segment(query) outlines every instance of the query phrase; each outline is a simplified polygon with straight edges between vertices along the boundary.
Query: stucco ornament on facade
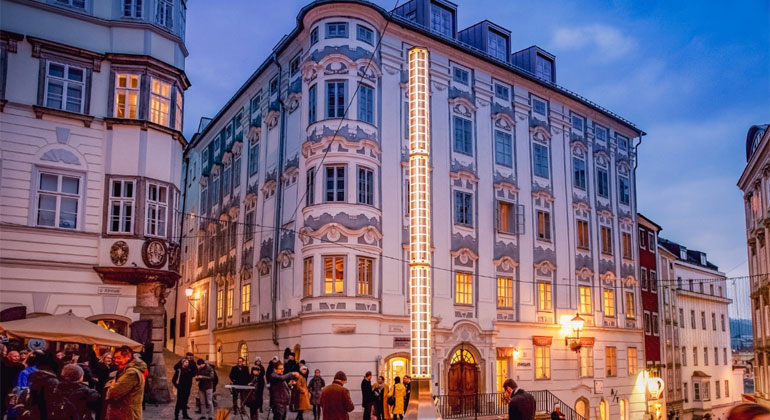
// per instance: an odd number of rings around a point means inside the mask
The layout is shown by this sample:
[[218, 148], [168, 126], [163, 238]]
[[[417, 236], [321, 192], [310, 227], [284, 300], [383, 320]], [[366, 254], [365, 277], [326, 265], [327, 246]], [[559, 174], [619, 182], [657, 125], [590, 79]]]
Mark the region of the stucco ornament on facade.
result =
[[549, 275], [555, 271], [557, 267], [554, 264], [547, 260], [542, 261], [534, 264], [535, 271], [543, 275]]
[[456, 258], [463, 264], [468, 264], [469, 262], [478, 260], [478, 255], [469, 248], [461, 248], [457, 250], [450, 251], [450, 255], [454, 258]]
[[608, 271], [603, 274], [600, 275], [600, 280], [606, 285], [614, 285], [616, 280], [616, 276], [613, 272], [609, 271]]
[[110, 253], [110, 257], [113, 264], [117, 266], [121, 266], [125, 264], [129, 255], [129, 247], [125, 241], [117, 241], [111, 246]]
[[306, 227], [301, 228], [299, 232], [300, 239], [304, 245], [309, 245], [311, 237], [322, 240], [325, 235], [328, 241], [335, 242], [341, 239], [343, 235], [348, 238], [357, 238], [362, 237], [369, 244], [373, 244], [377, 241], [381, 240], [383, 236], [381, 232], [374, 226], [369, 225], [358, 229], [352, 229], [335, 222], [331, 222], [324, 225], [316, 230], [312, 230]]
[[593, 278], [594, 274], [594, 272], [588, 267], [586, 265], [575, 271], [576, 277], [580, 280], [585, 281], [589, 281]]
[[518, 267], [519, 264], [513, 258], [509, 256], [504, 256], [499, 259], [493, 261], [494, 265], [499, 268], [505, 271], [508, 271], [514, 268]]
[[167, 248], [163, 240], [151, 239], [144, 242], [142, 250], [142, 259], [147, 267], [155, 269], [162, 267], [166, 263], [167, 257]]

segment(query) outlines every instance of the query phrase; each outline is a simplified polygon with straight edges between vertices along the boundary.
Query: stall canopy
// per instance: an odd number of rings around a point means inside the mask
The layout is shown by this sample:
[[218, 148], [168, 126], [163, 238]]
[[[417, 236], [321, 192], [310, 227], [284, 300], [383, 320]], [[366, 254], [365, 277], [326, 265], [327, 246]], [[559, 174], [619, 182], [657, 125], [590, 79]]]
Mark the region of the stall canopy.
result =
[[10, 337], [30, 339], [36, 338], [51, 341], [78, 343], [103, 346], [118, 347], [126, 345], [137, 351], [142, 350], [142, 344], [106, 329], [75, 315], [71, 312], [62, 314], [5, 322], [0, 323], [0, 333]]

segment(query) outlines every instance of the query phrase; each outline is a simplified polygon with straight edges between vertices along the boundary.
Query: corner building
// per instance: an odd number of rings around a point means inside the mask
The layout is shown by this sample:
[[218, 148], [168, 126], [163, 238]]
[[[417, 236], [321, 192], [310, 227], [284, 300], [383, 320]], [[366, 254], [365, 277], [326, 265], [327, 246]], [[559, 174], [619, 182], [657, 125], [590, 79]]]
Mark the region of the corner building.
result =
[[[354, 384], [367, 369], [383, 374], [390, 381], [409, 372], [408, 253], [407, 50], [413, 46], [426, 47], [430, 55], [432, 237], [433, 379], [435, 394], [466, 395], [499, 391], [505, 377], [515, 378], [523, 389], [552, 393], [586, 418], [640, 418], [645, 411], [644, 350], [637, 271], [635, 178], [636, 144], [644, 132], [616, 115], [555, 84], [555, 57], [535, 46], [512, 54], [509, 31], [486, 20], [465, 30], [457, 29], [457, 6], [445, 1], [411, 0], [392, 13], [366, 2], [320, 0], [300, 10], [296, 27], [212, 119], [205, 119], [186, 152], [183, 281], [177, 303], [180, 335], [175, 352], [193, 351], [229, 366], [239, 355], [266, 360], [289, 347], [325, 376], [344, 369]], [[565, 345], [565, 335], [575, 336], [566, 324], [578, 313], [585, 321], [578, 354]]]
[[152, 398], [162, 402], [170, 398], [161, 356], [164, 340], [165, 300], [179, 276], [178, 201], [181, 195], [183, 149], [187, 143], [181, 132], [184, 92], [190, 85], [184, 71], [186, 0], [122, 1], [78, 0], [0, 0], [0, 238], [0, 317], [1, 321], [70, 312], [154, 347]]

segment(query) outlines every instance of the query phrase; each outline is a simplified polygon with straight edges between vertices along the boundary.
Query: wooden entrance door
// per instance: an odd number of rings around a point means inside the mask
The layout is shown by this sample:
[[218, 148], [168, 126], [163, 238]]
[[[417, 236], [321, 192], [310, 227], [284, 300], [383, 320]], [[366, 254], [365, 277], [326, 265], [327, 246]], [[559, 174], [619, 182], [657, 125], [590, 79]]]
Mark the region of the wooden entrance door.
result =
[[478, 391], [478, 371], [475, 359], [467, 350], [458, 350], [452, 358], [447, 378], [448, 384], [449, 404], [453, 414], [467, 413], [472, 414], [476, 408], [476, 395]]

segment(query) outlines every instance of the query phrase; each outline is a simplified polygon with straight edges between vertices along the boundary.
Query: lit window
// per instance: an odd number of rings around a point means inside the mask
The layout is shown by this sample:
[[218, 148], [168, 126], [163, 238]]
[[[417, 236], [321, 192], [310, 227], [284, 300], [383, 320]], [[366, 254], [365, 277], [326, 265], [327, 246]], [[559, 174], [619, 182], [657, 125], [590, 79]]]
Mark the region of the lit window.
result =
[[166, 225], [168, 200], [167, 187], [152, 183], [148, 183], [146, 201], [146, 213], [145, 211], [146, 222], [145, 235], [166, 237]]
[[70, 176], [59, 174], [41, 172], [39, 176], [37, 199], [37, 226], [57, 227], [68, 229], [78, 229], [78, 217], [81, 194], [80, 188], [81, 178], [76, 176]]
[[347, 31], [348, 27], [347, 23], [335, 22], [337, 23], [326, 23], [326, 38], [347, 38]]
[[431, 30], [447, 37], [452, 37], [453, 31], [452, 12], [449, 10], [435, 3], [431, 3], [430, 8], [430, 18]]
[[251, 285], [252, 284], [248, 283], [241, 286], [241, 312], [245, 314], [250, 312], [251, 300]]
[[453, 79], [454, 81], [467, 86], [469, 83], [469, 72], [465, 70], [458, 67], [454, 67], [453, 70]]
[[493, 31], [489, 31], [488, 36], [488, 51], [489, 55], [500, 60], [507, 61], [507, 45], [506, 38], [499, 34]]
[[586, 175], [585, 160], [574, 157], [573, 160], [573, 183], [575, 187], [585, 191], [586, 188]]
[[456, 298], [455, 303], [458, 304], [471, 305], [473, 302], [472, 298], [473, 290], [473, 278], [471, 273], [465, 272], [455, 272], [456, 282]]
[[633, 292], [625, 292], [626, 315], [626, 318], [631, 319], [635, 319], [635, 297]]
[[497, 282], [498, 290], [497, 296], [498, 294], [497, 306], [500, 308], [513, 308], [513, 281], [512, 277], [498, 276]]
[[638, 368], [637, 349], [634, 347], [630, 347], [627, 349], [628, 369], [628, 376], [634, 375], [638, 373]]
[[344, 284], [345, 262], [343, 256], [323, 256], [324, 264], [324, 294], [344, 294]]
[[359, 40], [372, 45], [374, 44], [374, 34], [372, 30], [361, 25], [357, 25], [357, 40]]
[[545, 178], [549, 178], [549, 164], [548, 147], [537, 143], [533, 143], [533, 158], [534, 174], [539, 177]]
[[622, 236], [623, 258], [628, 259], [632, 259], [631, 235], [630, 233], [624, 232], [623, 231]]
[[608, 377], [612, 377], [617, 376], [617, 368], [616, 351], [616, 347], [605, 347], [606, 352], [605, 356], [606, 362], [606, 373]]
[[588, 221], [578, 219], [576, 224], [577, 226], [577, 248], [587, 250], [590, 248], [589, 237], [589, 228]]
[[133, 119], [137, 118], [138, 112], [139, 84], [139, 75], [118, 73], [116, 77], [115, 106], [115, 117]]
[[374, 88], [361, 84], [359, 85], [358, 100], [358, 119], [367, 123], [374, 124]]
[[468, 155], [473, 155], [473, 142], [472, 125], [471, 121], [456, 116], [453, 118], [454, 122], [454, 151], [460, 153]]
[[346, 201], [345, 194], [345, 166], [334, 166], [330, 165], [325, 167], [326, 172], [325, 187], [325, 202], [333, 202], [335, 201], [342, 202]]
[[367, 296], [372, 294], [373, 288], [373, 269], [374, 261], [372, 258], [358, 257], [358, 286], [357, 291], [358, 295], [362, 295]]
[[455, 191], [454, 196], [454, 206], [455, 214], [454, 219], [456, 224], [472, 226], [473, 224], [473, 195], [470, 193], [459, 191]]
[[536, 77], [551, 82], [553, 81], [553, 62], [538, 54], [536, 57]]
[[[217, 300], [216, 307], [217, 319], [222, 319], [224, 315], [224, 292], [223, 290], [219, 290], [217, 294]], [[204, 316], [200, 317], [204, 319]]]
[[47, 62], [45, 102], [45, 107], [77, 113], [84, 113], [84, 104], [86, 74], [85, 69], [64, 64], [52, 62]]
[[591, 314], [592, 310], [591, 286], [579, 286], [579, 312], [582, 314]]
[[152, 80], [152, 84], [150, 103], [150, 121], [161, 125], [168, 126], [169, 124], [169, 114], [171, 93], [170, 95], [171, 86], [170, 84], [154, 78]]
[[497, 392], [503, 392], [503, 384], [508, 378], [508, 358], [496, 358], [496, 380]]
[[173, 29], [173, 0], [156, 0], [156, 23], [169, 29]]
[[139, 18], [143, 17], [142, 16], [142, 0], [123, 0], [123, 17]]
[[550, 362], [550, 347], [546, 346], [535, 346], [535, 379], [548, 379], [551, 377]]
[[[174, 128], [179, 131], [182, 131], [183, 123], [183, 97], [180, 89], [176, 88], [175, 109], [175, 119]], [[237, 120], [240, 121], [240, 119]]]
[[612, 231], [611, 227], [606, 226], [602, 226], [600, 232], [601, 230], [601, 253], [608, 255], [612, 255], [613, 248], [612, 243]]
[[725, 391], [724, 393], [726, 398], [729, 398], [730, 394], [729, 382], [728, 380], [724, 380]]
[[550, 241], [551, 239], [551, 228], [550, 213], [542, 210], [537, 210], [537, 237], [539, 240]]
[[312, 296], [313, 292], [313, 257], [309, 257], [304, 259], [303, 266], [303, 296], [308, 297]]
[[227, 294], [227, 316], [228, 318], [233, 316], [234, 298], [234, 290], [232, 287], [228, 289]]
[[551, 288], [551, 284], [546, 282], [538, 282], [538, 311], [552, 311], [552, 303]]
[[358, 171], [358, 203], [361, 204], [374, 205], [374, 189], [373, 170], [359, 166]]
[[502, 201], [498, 201], [497, 224], [497, 228], [498, 232], [511, 234], [515, 233], [514, 228], [514, 212], [513, 205], [514, 204]]
[[608, 173], [606, 169], [601, 168], [597, 168], [597, 194], [602, 197], [607, 198], [609, 197], [609, 192]]
[[511, 134], [497, 130], [495, 130], [495, 155], [496, 163], [508, 167], [512, 167], [512, 138]]
[[110, 190], [110, 206], [109, 233], [133, 233], [134, 207], [135, 203], [134, 184], [134, 180], [112, 180]]
[[606, 317], [615, 317], [615, 307], [614, 290], [610, 289], [604, 289], [603, 292], [604, 308], [604, 312]]
[[589, 346], [582, 346], [580, 350], [579, 366], [580, 368], [580, 377], [593, 377], [594, 373], [593, 364], [593, 347]]
[[346, 100], [346, 82], [342, 81], [332, 81], [326, 82], [327, 96], [327, 105], [326, 114], [327, 118], [344, 118], [345, 114]]

